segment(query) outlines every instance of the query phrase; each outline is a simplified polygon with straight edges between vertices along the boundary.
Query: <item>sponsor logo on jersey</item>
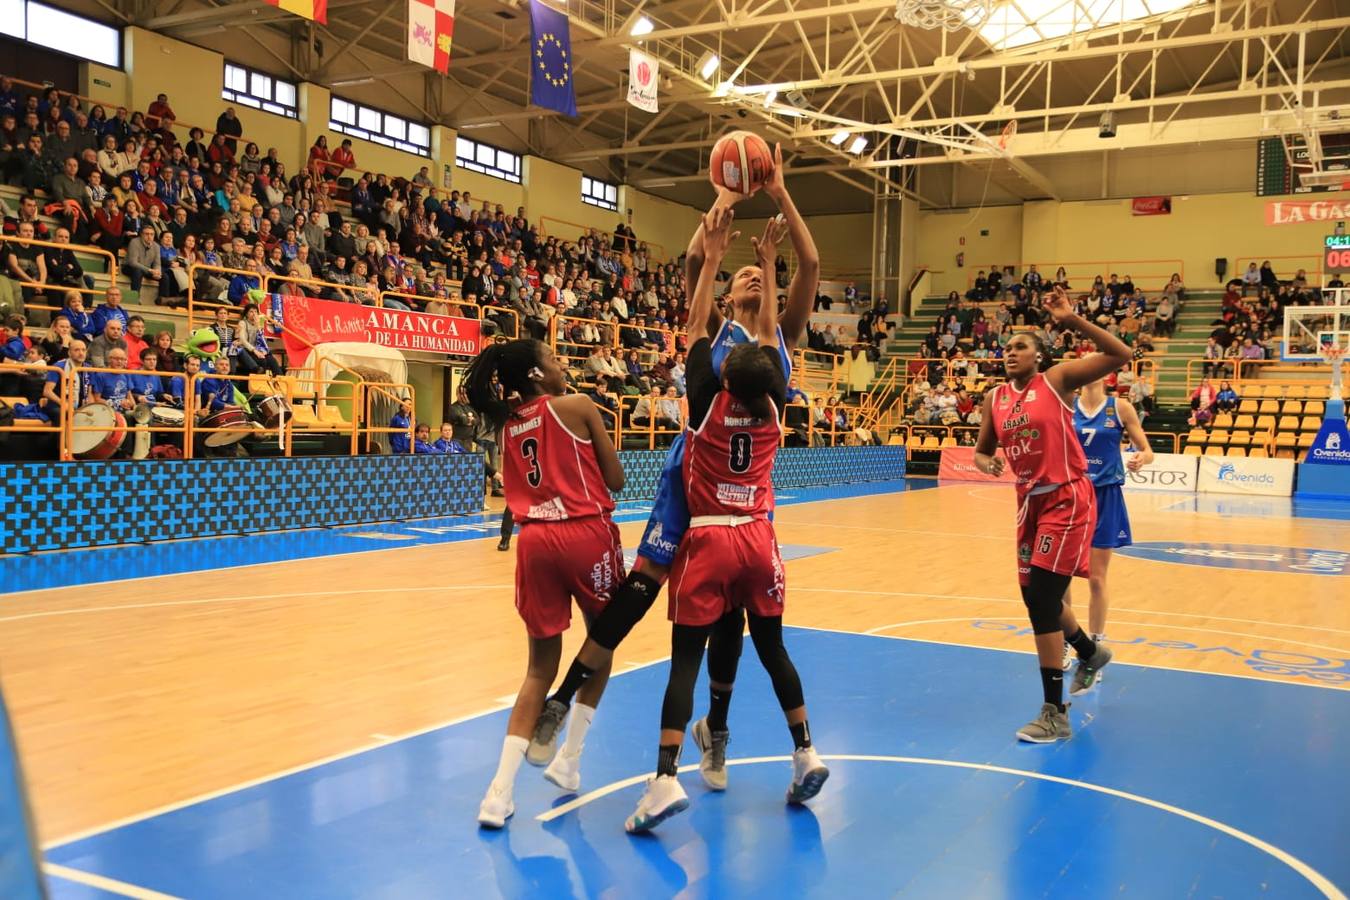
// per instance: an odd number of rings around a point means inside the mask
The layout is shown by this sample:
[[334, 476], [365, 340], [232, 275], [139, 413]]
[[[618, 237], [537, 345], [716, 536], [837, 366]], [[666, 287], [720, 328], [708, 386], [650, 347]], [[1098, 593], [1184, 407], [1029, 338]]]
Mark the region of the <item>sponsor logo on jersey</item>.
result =
[[526, 518], [530, 520], [562, 520], [567, 518], [564, 503], [560, 497], [555, 497], [545, 502], [532, 506], [528, 509]]
[[1026, 543], [1021, 543], [1018, 548], [1018, 557], [1021, 562], [1029, 562], [1032, 557], [1032, 553], [1030, 545]]
[[665, 539], [663, 535], [663, 524], [657, 520], [644, 538], [643, 545], [655, 548], [669, 554], [674, 554], [677, 549], [676, 543]]
[[1034, 389], [1032, 389], [1027, 391], [1025, 398], [1028, 402], [1037, 400], [1037, 391]]
[[514, 437], [527, 431], [535, 429], [542, 423], [542, 416], [536, 416], [521, 423], [509, 427], [508, 431], [510, 436]]
[[1104, 427], [1108, 429], [1112, 429], [1116, 427], [1116, 423], [1115, 420], [1108, 416], [1105, 420]]
[[757, 486], [719, 483], [716, 489], [716, 498], [718, 502], [737, 507], [749, 507], [754, 503]]
[[1012, 430], [1029, 424], [1030, 420], [1030, 415], [1023, 411], [1020, 415], [1016, 415], [1010, 418], [1005, 420], [1003, 426], [1004, 430]]
[[601, 602], [607, 602], [610, 598], [610, 594], [614, 585], [615, 563], [612, 552], [607, 550], [603, 555], [602, 559], [593, 565], [591, 574], [594, 592]]

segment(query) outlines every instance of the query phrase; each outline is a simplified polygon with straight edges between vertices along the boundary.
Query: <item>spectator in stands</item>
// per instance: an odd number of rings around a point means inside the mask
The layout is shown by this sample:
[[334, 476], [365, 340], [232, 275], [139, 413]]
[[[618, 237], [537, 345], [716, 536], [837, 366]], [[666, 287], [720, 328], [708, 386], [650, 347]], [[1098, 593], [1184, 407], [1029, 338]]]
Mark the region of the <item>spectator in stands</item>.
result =
[[40, 343], [40, 347], [43, 357], [47, 359], [50, 365], [67, 358], [71, 343], [75, 339], [69, 319], [59, 313], [54, 317], [47, 334]]
[[1236, 411], [1240, 403], [1240, 398], [1229, 381], [1223, 381], [1220, 386], [1216, 399], [1215, 406], [1218, 412], [1227, 412], [1232, 413]]
[[17, 225], [18, 241], [7, 241], [0, 245], [4, 253], [3, 275], [13, 279], [20, 284], [21, 290], [18, 296], [18, 308], [13, 311], [22, 314], [26, 305], [45, 297], [41, 285], [48, 284], [45, 257], [41, 248], [25, 242], [34, 239], [34, 223], [23, 221]]
[[111, 366], [111, 351], [116, 350], [121, 350], [123, 354], [123, 368], [125, 365], [128, 346], [125, 337], [125, 328], [123, 322], [115, 318], [110, 318], [105, 321], [103, 328], [97, 337], [90, 343], [88, 355], [89, 364], [96, 367]]
[[144, 319], [138, 315], [131, 315], [123, 335], [123, 340], [127, 350], [129, 368], [136, 369], [141, 365], [141, 354], [149, 348], [145, 337], [146, 327]]
[[1217, 402], [1217, 392], [1214, 388], [1209, 378], [1205, 376], [1197, 388], [1192, 393], [1190, 399], [1192, 414], [1189, 424], [1196, 425], [1203, 425], [1212, 420]]
[[594, 384], [588, 395], [597, 406], [607, 427], [613, 427], [619, 412], [619, 408], [616, 399], [610, 392], [609, 380], [604, 374], [596, 377]]
[[[238, 118], [233, 107], [228, 107], [217, 119], [215, 130], [218, 135], [223, 135], [229, 138], [236, 138], [242, 135], [242, 124]], [[224, 143], [232, 158], [237, 149], [236, 141], [228, 138]]]
[[1261, 262], [1259, 273], [1259, 278], [1258, 283], [1274, 292], [1279, 290], [1280, 286], [1280, 282], [1278, 277], [1274, 271], [1269, 260]]
[[1153, 333], [1160, 337], [1170, 337], [1174, 334], [1176, 325], [1176, 314], [1173, 296], [1165, 292], [1160, 299], [1155, 312]]
[[203, 412], [208, 414], [218, 412], [226, 408], [235, 406], [234, 383], [226, 377], [231, 373], [230, 358], [222, 355], [212, 362], [212, 373], [198, 379], [198, 401]]
[[1254, 340], [1251, 336], [1243, 337], [1240, 358], [1244, 360], [1263, 360], [1265, 357], [1265, 351], [1263, 347]]
[[345, 170], [355, 169], [357, 165], [352, 148], [354, 143], [349, 139], [344, 139], [339, 147], [332, 151], [331, 158], [332, 165], [326, 169], [326, 177], [331, 181], [343, 176]]
[[127, 372], [128, 360], [127, 352], [124, 346], [109, 348], [106, 361], [100, 362], [91, 356], [90, 363], [94, 368], [103, 367], [121, 371], [91, 373], [93, 401], [105, 403], [123, 412], [129, 412], [135, 408], [135, 401], [131, 393], [131, 380]]
[[130, 279], [132, 292], [139, 292], [143, 283], [147, 279], [157, 285], [161, 280], [163, 273], [161, 254], [155, 238], [155, 228], [147, 222], [139, 228], [139, 236], [128, 245], [123, 267]]

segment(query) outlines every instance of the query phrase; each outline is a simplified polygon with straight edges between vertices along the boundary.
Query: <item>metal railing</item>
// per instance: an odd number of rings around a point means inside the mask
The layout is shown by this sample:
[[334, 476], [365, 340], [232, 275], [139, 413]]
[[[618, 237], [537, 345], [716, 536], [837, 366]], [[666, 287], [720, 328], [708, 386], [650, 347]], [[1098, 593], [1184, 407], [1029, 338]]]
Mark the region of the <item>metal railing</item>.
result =
[[[1015, 274], [1006, 277], [1014, 279], [1004, 285], [1020, 283], [1022, 275], [1035, 265], [1045, 284], [1052, 283], [1060, 266], [1066, 270], [1065, 277], [1074, 292], [1088, 292], [1099, 274], [1106, 280], [1113, 272], [1123, 278], [1128, 275], [1138, 290], [1161, 291], [1170, 281], [1173, 274], [1179, 274], [1185, 283], [1184, 259], [1138, 259], [1128, 260], [1020, 261], [1013, 264]], [[999, 270], [1002, 274], [1009, 263], [998, 261], [982, 263], [967, 262], [967, 290], [973, 288], [979, 271]]]
[[[37, 239], [25, 239], [12, 235], [0, 235], [0, 243], [16, 243], [25, 247], [29, 246], [67, 250], [75, 253], [105, 257], [107, 261], [108, 286], [116, 286], [118, 273], [117, 258], [113, 253], [97, 246], [55, 242]], [[46, 296], [47, 289], [63, 295], [72, 291], [85, 295], [105, 296], [108, 288], [86, 288], [82, 282], [79, 286], [32, 282], [13, 278], [7, 271], [0, 271], [0, 277], [6, 277], [21, 289], [31, 289]], [[62, 307], [45, 304], [24, 302], [26, 308], [41, 309], [58, 313]]]

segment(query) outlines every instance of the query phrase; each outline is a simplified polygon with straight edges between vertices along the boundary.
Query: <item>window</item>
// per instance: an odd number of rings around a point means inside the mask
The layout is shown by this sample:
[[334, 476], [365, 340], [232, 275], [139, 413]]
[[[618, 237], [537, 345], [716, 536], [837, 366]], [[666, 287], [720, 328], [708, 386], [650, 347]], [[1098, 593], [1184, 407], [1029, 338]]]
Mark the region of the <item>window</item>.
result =
[[402, 117], [334, 96], [331, 98], [329, 126], [333, 131], [421, 156], [430, 158], [431, 138], [430, 125], [410, 121]]
[[22, 0], [0, 0], [0, 32], [66, 54], [117, 68], [121, 66], [121, 35], [120, 30], [44, 4]]
[[581, 179], [581, 199], [584, 203], [612, 211], [617, 211], [617, 186], [583, 175]]
[[239, 65], [226, 62], [225, 67], [222, 97], [236, 103], [291, 118], [298, 118], [297, 85]]
[[521, 183], [521, 156], [480, 142], [458, 136], [456, 143], [456, 162], [458, 166], [517, 184]]

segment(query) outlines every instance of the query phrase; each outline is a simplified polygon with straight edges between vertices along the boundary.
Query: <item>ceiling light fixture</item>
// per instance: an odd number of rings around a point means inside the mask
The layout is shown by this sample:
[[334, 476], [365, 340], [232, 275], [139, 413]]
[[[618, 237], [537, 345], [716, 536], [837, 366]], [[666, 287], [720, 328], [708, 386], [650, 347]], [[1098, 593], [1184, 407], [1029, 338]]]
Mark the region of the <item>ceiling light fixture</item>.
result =
[[838, 147], [848, 140], [851, 135], [849, 131], [845, 130], [838, 130], [830, 139], [830, 143]]
[[777, 90], [771, 90], [765, 95], [763, 103], [765, 108], [770, 108], [777, 98], [778, 94]]
[[630, 29], [630, 36], [635, 37], [639, 37], [651, 33], [654, 29], [654, 25], [651, 20], [644, 16], [640, 16]]
[[705, 80], [710, 80], [713, 74], [717, 69], [720, 63], [720, 57], [716, 54], [708, 50], [700, 59], [698, 66], [699, 75]]
[[860, 155], [866, 149], [868, 142], [865, 137], [859, 136], [853, 140], [847, 151], [855, 155]]

